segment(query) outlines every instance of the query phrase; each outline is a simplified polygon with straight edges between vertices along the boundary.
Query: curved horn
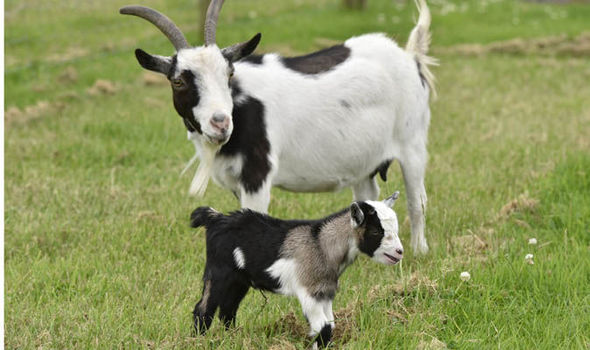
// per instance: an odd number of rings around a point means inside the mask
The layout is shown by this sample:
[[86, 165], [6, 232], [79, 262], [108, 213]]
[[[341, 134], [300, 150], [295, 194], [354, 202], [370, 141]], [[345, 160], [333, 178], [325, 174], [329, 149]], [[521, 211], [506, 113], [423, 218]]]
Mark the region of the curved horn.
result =
[[122, 7], [119, 12], [121, 14], [138, 16], [152, 23], [161, 31], [162, 31], [175, 47], [177, 51], [181, 49], [190, 47], [184, 35], [176, 25], [166, 16], [157, 11], [147, 7], [136, 5]]
[[223, 4], [224, 0], [211, 0], [211, 1], [207, 10], [204, 32], [205, 40], [205, 45], [209, 46], [210, 45], [214, 45], [216, 42], [216, 29], [219, 13]]

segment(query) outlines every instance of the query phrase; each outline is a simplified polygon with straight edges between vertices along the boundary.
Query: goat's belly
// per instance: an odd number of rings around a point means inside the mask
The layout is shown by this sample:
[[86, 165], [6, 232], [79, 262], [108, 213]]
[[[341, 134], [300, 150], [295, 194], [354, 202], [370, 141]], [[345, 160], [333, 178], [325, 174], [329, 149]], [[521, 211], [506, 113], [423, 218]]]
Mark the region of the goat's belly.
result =
[[308, 181], [302, 176], [301, 181], [297, 181], [281, 182], [275, 184], [275, 186], [288, 191], [295, 192], [334, 192], [348, 186], [340, 181], [335, 180], [333, 181], [324, 181], [318, 182]]
[[286, 167], [280, 168], [280, 172], [274, 180], [273, 185], [288, 191], [295, 192], [334, 192], [353, 185], [357, 183], [363, 176], [360, 174], [351, 174], [340, 176], [328, 175], [321, 171], [316, 171], [312, 170], [304, 172], [299, 171], [302, 169], [290, 169], [290, 167]]

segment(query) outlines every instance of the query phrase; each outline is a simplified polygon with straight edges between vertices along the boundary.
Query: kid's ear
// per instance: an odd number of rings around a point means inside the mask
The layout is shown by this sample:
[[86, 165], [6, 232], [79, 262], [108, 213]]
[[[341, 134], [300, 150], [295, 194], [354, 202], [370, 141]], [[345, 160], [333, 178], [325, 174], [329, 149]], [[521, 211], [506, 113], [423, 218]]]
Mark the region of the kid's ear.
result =
[[392, 208], [396, 201], [399, 197], [399, 191], [396, 191], [389, 197], [384, 200], [382, 202], [390, 208]]
[[352, 223], [354, 227], [358, 227], [362, 225], [364, 221], [365, 217], [365, 216], [362, 210], [358, 204], [358, 203], [354, 202], [353, 204], [352, 202], [351, 209], [350, 207], [351, 213]]

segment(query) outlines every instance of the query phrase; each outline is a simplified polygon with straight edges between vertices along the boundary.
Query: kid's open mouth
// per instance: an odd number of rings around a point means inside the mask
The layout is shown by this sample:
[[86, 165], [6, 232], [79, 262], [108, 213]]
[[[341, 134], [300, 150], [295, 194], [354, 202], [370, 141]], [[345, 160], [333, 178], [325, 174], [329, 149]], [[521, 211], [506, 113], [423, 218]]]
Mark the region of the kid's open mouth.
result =
[[400, 259], [394, 257], [386, 253], [384, 253], [385, 257], [393, 264], [397, 264], [400, 260]]

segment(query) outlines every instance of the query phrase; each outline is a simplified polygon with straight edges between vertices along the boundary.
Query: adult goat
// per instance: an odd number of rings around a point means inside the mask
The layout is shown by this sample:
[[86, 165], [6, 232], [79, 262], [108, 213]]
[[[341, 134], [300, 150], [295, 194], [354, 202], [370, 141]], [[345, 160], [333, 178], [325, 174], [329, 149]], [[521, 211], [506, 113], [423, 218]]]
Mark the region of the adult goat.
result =
[[168, 37], [178, 51], [171, 57], [152, 55], [140, 49], [134, 52], [142, 68], [165, 74], [171, 83], [174, 104], [188, 131], [188, 138], [194, 143], [196, 154], [188, 165], [200, 157], [200, 163], [190, 188], [191, 194], [203, 194], [211, 176], [221, 186], [232, 191], [239, 199], [242, 207], [267, 212], [272, 186], [299, 192], [336, 191], [345, 187], [352, 187], [355, 200], [374, 200], [378, 198], [379, 190], [375, 177], [378, 172], [384, 180], [388, 167], [393, 160], [399, 160], [405, 182], [412, 233], [411, 245], [416, 252], [425, 253], [428, 249], [424, 234], [426, 201], [424, 179], [427, 156], [426, 144], [430, 117], [429, 96], [434, 93], [434, 77], [427, 67], [435, 62], [427, 53], [430, 40], [430, 13], [424, 0], [417, 1], [420, 14], [417, 24], [411, 33], [405, 50], [383, 34], [367, 34], [351, 38], [341, 44], [300, 57], [282, 57], [277, 54], [251, 55], [260, 41], [260, 32], [248, 41], [220, 49], [215, 42], [216, 22], [224, 0], [212, 0], [207, 11], [204, 46], [191, 47], [182, 33], [170, 19], [156, 11], [142, 6], [126, 6], [119, 11], [123, 14], [134, 15], [150, 21]]

